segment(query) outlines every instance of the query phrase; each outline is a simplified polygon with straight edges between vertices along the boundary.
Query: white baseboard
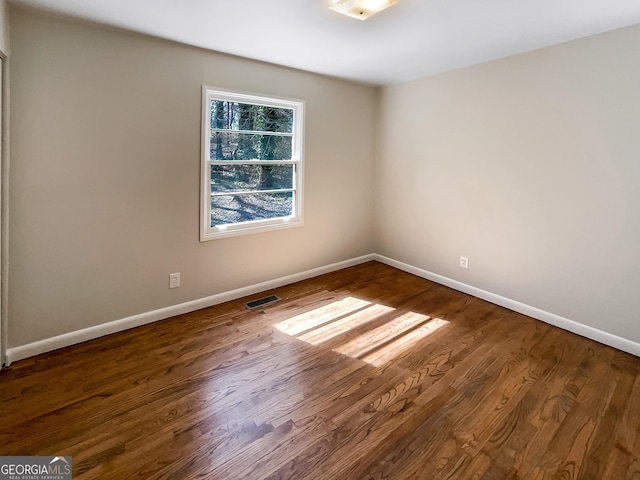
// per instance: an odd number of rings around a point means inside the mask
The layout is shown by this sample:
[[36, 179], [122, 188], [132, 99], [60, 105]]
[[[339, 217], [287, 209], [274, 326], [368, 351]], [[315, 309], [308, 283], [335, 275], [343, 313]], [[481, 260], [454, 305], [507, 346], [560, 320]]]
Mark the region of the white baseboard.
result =
[[370, 254], [286, 276], [245, 287], [172, 306], [128, 317], [103, 324], [68, 333], [16, 347], [8, 348], [6, 354], [6, 366], [16, 361], [107, 335], [186, 313], [237, 299], [338, 270], [363, 263], [374, 259], [374, 255]]
[[549, 324], [637, 356], [640, 356], [640, 344], [625, 338], [580, 323], [499, 295], [460, 282], [428, 271], [375, 253], [372, 259], [437, 283], [501, 306]]
[[378, 254], [370, 254], [355, 258], [226, 292], [164, 308], [132, 316], [24, 345], [7, 349], [6, 354], [6, 364], [44, 353], [136, 327], [258, 293], [373, 260], [377, 261], [440, 284], [485, 300], [571, 332], [640, 357], [640, 344], [618, 336], [516, 301]]

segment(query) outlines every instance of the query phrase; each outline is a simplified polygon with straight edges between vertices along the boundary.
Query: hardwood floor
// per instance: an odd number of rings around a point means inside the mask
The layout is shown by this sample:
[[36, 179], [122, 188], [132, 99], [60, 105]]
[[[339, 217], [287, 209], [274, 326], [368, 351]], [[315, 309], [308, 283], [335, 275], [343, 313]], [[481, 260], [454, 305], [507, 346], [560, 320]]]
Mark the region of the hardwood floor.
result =
[[242, 479], [640, 479], [640, 359], [510, 311], [375, 262], [371, 262], [268, 292], [278, 294], [283, 300], [250, 312], [237, 300], [16, 363], [0, 373], [0, 455], [73, 455], [74, 479], [186, 479], [191, 478]]

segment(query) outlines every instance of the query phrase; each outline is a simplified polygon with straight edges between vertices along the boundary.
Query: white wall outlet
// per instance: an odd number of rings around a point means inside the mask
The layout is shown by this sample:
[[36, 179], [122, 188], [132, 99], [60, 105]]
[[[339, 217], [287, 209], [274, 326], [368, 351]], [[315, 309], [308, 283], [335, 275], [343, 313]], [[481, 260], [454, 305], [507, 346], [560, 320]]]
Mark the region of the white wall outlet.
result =
[[459, 260], [459, 264], [460, 268], [467, 270], [469, 269], [469, 258], [465, 256], [460, 256]]
[[180, 287], [180, 273], [171, 273], [169, 276], [169, 288], [171, 289]]

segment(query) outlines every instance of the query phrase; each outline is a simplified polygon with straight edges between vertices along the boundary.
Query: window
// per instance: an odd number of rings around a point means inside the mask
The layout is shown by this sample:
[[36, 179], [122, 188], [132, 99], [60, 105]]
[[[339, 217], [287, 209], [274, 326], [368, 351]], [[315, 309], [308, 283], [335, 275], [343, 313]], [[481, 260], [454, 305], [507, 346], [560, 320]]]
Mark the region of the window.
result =
[[303, 149], [303, 102], [236, 93], [203, 87], [202, 164], [202, 212], [201, 241], [223, 237], [302, 225]]

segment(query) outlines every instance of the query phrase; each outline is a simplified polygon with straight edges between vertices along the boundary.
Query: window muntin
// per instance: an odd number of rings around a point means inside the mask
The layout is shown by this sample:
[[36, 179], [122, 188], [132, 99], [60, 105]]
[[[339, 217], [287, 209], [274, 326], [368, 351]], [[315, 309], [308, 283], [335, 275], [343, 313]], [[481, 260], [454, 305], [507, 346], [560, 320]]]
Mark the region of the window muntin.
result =
[[303, 102], [236, 93], [203, 87], [203, 109], [202, 210], [201, 240], [286, 227], [302, 225], [302, 160]]

